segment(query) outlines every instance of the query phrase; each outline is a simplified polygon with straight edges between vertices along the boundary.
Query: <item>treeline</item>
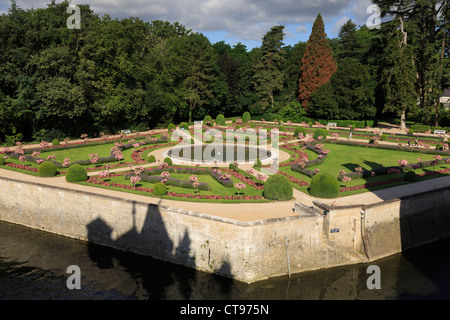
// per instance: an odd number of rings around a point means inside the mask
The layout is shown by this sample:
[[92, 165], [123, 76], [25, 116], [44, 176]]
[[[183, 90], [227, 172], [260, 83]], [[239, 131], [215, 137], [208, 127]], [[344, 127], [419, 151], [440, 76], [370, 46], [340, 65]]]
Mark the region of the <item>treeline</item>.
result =
[[[448, 43], [448, 34], [442, 33], [448, 26], [448, 4], [435, 20], [436, 33], [431, 43], [425, 43], [414, 14], [404, 17], [402, 30], [398, 20], [384, 24], [380, 30], [358, 27], [350, 21], [343, 26], [337, 39], [327, 39], [337, 68], [329, 80], [308, 96], [308, 108], [304, 107], [298, 91], [308, 42], [301, 42], [293, 46], [284, 46], [284, 26], [275, 26], [264, 36], [260, 47], [249, 50], [242, 43], [232, 46], [222, 41], [212, 44], [204, 35], [193, 32], [180, 24], [161, 21], [146, 22], [134, 17], [120, 20], [95, 14], [88, 5], [81, 5], [81, 29], [67, 29], [67, 1], [58, 4], [53, 1], [46, 8], [24, 10], [13, 0], [7, 14], [0, 15], [0, 140], [12, 142], [71, 137], [79, 137], [83, 132], [93, 136], [101, 132], [114, 133], [122, 129], [142, 130], [172, 123], [188, 122], [222, 114], [228, 117], [239, 116], [248, 111], [255, 118], [290, 120], [296, 122], [312, 119], [374, 120], [384, 117], [415, 116], [427, 123], [448, 122], [449, 117], [436, 102], [439, 95], [437, 91], [449, 86]], [[402, 31], [409, 30], [407, 50], [393, 50], [402, 40]], [[401, 105], [395, 102], [396, 90], [407, 90]], [[414, 78], [408, 77], [402, 85], [405, 70], [413, 71]], [[435, 59], [426, 64], [427, 55], [432, 55]], [[413, 63], [413, 70], [408, 66], [404, 61]], [[430, 75], [430, 62], [434, 73]], [[390, 75], [385, 70], [394, 70]], [[378, 1], [383, 5], [388, 1]]]

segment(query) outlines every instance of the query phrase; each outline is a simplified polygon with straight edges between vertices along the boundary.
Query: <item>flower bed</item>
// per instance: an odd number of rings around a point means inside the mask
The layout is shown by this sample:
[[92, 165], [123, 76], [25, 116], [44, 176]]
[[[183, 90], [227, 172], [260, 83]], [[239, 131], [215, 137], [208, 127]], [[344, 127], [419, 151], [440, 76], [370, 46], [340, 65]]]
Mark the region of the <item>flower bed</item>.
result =
[[[354, 186], [341, 188], [340, 191], [341, 193], [345, 192], [349, 192], [363, 189], [376, 187], [379, 186], [391, 184], [405, 181], [404, 176], [399, 178], [386, 180], [375, 182]], [[423, 177], [428, 177], [437, 175], [442, 174], [446, 174], [450, 172], [450, 168], [448, 169], [444, 169], [435, 171], [431, 171], [424, 173], [418, 174], [418, 176]]]
[[[184, 193], [168, 192], [166, 196], [172, 197], [188, 199], [207, 200], [231, 200], [233, 201], [264, 200], [264, 197], [260, 196], [250, 196], [212, 195], [202, 195], [198, 194]], [[149, 188], [141, 187], [134, 187], [133, 185], [123, 184], [112, 182], [107, 182], [97, 176], [92, 176], [85, 182], [92, 184], [99, 185], [103, 186], [130, 190], [134, 190], [147, 193], [153, 193], [153, 189]], [[115, 173], [108, 176], [111, 177], [116, 177], [123, 176], [129, 173]], [[190, 168], [177, 168], [173, 167], [171, 168], [165, 168], [168, 170], [173, 169], [190, 170]], [[198, 172], [205, 171], [200, 169], [192, 169], [191, 172], [195, 170], [199, 170]], [[155, 172], [157, 169], [151, 170]], [[208, 169], [204, 170], [207, 171]]]

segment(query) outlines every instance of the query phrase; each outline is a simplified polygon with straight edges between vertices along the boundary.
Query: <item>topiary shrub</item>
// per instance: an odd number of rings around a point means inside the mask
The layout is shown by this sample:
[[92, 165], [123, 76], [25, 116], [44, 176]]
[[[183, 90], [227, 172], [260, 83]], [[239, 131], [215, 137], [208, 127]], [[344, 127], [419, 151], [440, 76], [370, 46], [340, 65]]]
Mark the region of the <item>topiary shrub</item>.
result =
[[328, 133], [328, 131], [327, 130], [323, 128], [318, 128], [320, 129], [316, 129], [313, 135], [313, 138], [316, 140], [320, 139], [318, 138], [321, 137], [324, 139], [327, 139]]
[[210, 125], [208, 126], [212, 125], [212, 123], [213, 121], [211, 116], [208, 115], [204, 117], [203, 124], [206, 125]]
[[189, 128], [189, 126], [187, 122], [181, 122], [180, 126], [178, 127], [181, 129], [188, 130]]
[[86, 170], [82, 166], [78, 164], [73, 164], [75, 165], [70, 166], [66, 173], [65, 177], [67, 182], [80, 182], [85, 181], [89, 178], [88, 177]]
[[152, 163], [156, 162], [156, 159], [154, 155], [149, 155], [146, 160], [148, 161], [146, 162]]
[[54, 139], [52, 142], [52, 145], [55, 146], [60, 145], [60, 141], [58, 139]]
[[57, 168], [55, 164], [49, 161], [44, 161], [39, 165], [38, 172], [39, 177], [52, 177], [56, 176], [57, 172]]
[[310, 194], [315, 197], [329, 199], [336, 198], [339, 196], [340, 188], [340, 183], [336, 177], [328, 173], [323, 173], [317, 175], [313, 177], [310, 187]]
[[303, 127], [296, 127], [295, 131], [294, 132], [294, 136], [296, 139], [301, 132], [305, 138], [307, 134], [307, 133], [305, 128]]
[[227, 123], [226, 122], [225, 118], [223, 114], [219, 114], [216, 118], [216, 123], [219, 125], [223, 126]]
[[0, 155], [0, 165], [5, 165], [6, 163], [6, 162], [2, 155]]
[[154, 186], [153, 190], [153, 194], [160, 196], [163, 196], [167, 194], [167, 188], [165, 184], [161, 183], [156, 183]]
[[281, 201], [290, 201], [293, 197], [293, 188], [288, 178], [280, 174], [271, 176], [265, 183], [264, 186], [263, 195], [266, 199], [270, 200]]
[[247, 123], [247, 122], [251, 121], [251, 114], [249, 112], [245, 112], [243, 115], [242, 120], [243, 123]]
[[443, 145], [439, 143], [439, 144], [436, 145], [436, 150], [440, 150], [440, 151], [444, 150], [443, 147]]
[[418, 181], [418, 177], [416, 173], [413, 171], [409, 171], [405, 174], [404, 179], [407, 181], [414, 182]]
[[169, 166], [172, 166], [172, 162], [171, 158], [167, 157], [166, 157], [163, 162], [167, 163]]
[[176, 129], [176, 126], [172, 123], [171, 122], [168, 126], [168, 130], [169, 132], [172, 131]]

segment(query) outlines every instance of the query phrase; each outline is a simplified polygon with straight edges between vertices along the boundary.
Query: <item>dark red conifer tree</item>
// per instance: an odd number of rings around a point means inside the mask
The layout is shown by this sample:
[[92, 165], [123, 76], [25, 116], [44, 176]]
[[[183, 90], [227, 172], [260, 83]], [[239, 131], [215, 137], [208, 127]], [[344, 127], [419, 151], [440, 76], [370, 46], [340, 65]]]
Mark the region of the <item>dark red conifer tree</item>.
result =
[[308, 113], [308, 104], [312, 94], [317, 91], [320, 87], [328, 82], [333, 74], [337, 69], [337, 65], [333, 57], [333, 51], [326, 34], [323, 20], [321, 14], [318, 14], [313, 26], [311, 35], [307, 43], [306, 50], [301, 63], [301, 74], [299, 82], [299, 94], [298, 98], [302, 105]]

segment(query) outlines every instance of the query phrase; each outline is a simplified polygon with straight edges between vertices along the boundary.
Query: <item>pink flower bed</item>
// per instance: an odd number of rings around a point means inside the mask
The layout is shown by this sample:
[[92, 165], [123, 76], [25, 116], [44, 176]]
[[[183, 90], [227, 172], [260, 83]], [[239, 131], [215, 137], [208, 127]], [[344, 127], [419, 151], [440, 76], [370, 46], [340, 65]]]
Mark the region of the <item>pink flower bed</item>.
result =
[[[203, 195], [187, 193], [188, 194], [182, 193], [168, 192], [166, 196], [189, 199], [210, 200], [232, 200], [236, 201], [249, 200], [263, 200], [264, 198], [260, 196], [233, 196], [211, 195]], [[100, 179], [99, 180], [99, 176], [88, 177], [90, 178], [86, 182], [97, 185], [132, 190], [149, 193], [153, 193], [153, 190], [151, 188], [137, 187], [132, 186], [134, 185], [116, 183], [114, 182], [107, 182]], [[125, 172], [110, 174], [109, 177], [117, 177], [122, 176], [126, 174]]]

